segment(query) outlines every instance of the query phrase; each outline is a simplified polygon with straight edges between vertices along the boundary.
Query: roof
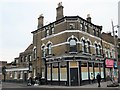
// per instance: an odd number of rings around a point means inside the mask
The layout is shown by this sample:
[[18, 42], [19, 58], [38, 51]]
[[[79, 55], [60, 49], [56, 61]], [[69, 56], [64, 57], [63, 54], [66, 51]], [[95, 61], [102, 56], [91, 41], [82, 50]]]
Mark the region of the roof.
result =
[[32, 33], [36, 33], [43, 28], [47, 27], [48, 26], [61, 20], [69, 18], [74, 18], [72, 19], [77, 18], [78, 18], [88, 23], [89, 23], [94, 26], [100, 28], [100, 30], [102, 30], [102, 26], [96, 25], [90, 22], [85, 19], [84, 19], [79, 16], [64, 16], [64, 17], [55, 21], [51, 23], [49, 23], [49, 24], [37, 29], [37, 30], [30, 32]]
[[33, 49], [33, 44], [30, 44], [25, 51], [27, 51]]

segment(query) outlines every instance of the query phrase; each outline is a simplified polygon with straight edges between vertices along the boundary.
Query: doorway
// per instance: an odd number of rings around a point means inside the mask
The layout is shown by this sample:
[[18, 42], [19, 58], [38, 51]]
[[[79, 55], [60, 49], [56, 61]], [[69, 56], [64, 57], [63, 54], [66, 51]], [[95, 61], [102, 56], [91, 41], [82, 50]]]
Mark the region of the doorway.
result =
[[77, 86], [78, 84], [78, 68], [70, 68], [70, 78], [71, 86]]

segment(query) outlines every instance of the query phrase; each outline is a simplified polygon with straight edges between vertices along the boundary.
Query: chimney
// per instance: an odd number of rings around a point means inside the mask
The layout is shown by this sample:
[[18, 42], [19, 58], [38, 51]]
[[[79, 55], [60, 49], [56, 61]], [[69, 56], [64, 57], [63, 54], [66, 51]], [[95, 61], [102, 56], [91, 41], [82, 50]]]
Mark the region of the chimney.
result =
[[87, 14], [87, 21], [90, 22], [91, 22], [91, 19], [90, 14]]
[[44, 23], [44, 18], [43, 14], [41, 14], [38, 19], [38, 29], [42, 27]]
[[58, 8], [57, 6], [56, 11], [57, 17], [56, 15], [56, 20], [60, 19], [65, 16], [63, 14], [63, 10], [64, 6], [63, 8], [62, 3], [61, 1], [59, 4], [58, 2]]

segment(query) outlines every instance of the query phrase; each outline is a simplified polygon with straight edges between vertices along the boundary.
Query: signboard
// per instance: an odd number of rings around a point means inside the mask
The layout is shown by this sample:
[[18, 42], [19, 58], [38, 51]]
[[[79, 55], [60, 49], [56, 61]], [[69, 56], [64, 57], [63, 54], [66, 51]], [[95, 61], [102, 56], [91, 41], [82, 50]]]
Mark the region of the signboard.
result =
[[106, 67], [111, 68], [115, 67], [114, 66], [114, 60], [109, 59], [105, 59], [107, 60], [105, 61]]

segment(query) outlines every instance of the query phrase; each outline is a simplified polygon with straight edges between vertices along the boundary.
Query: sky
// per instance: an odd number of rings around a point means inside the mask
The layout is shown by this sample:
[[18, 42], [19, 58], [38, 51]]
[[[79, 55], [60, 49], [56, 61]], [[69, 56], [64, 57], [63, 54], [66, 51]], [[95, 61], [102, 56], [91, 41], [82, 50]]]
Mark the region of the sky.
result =
[[24, 50], [32, 43], [33, 37], [32, 39], [33, 35], [32, 36], [31, 32], [37, 29], [37, 27], [38, 21], [37, 21], [40, 14], [43, 14], [44, 18], [44, 23], [45, 25], [56, 20], [56, 8], [58, 3], [61, 2], [64, 7], [64, 16], [76, 16], [78, 15], [86, 20], [87, 14], [91, 14], [90, 15], [92, 19], [92, 23], [103, 26], [103, 28], [102, 32], [111, 32], [112, 30], [111, 20], [113, 20], [114, 25], [117, 25], [118, 23], [118, 1], [120, 1], [120, 0], [0, 0], [0, 61], [7, 61], [8, 63], [14, 60], [14, 58], [18, 57], [19, 55], [19, 53], [24, 52]]

